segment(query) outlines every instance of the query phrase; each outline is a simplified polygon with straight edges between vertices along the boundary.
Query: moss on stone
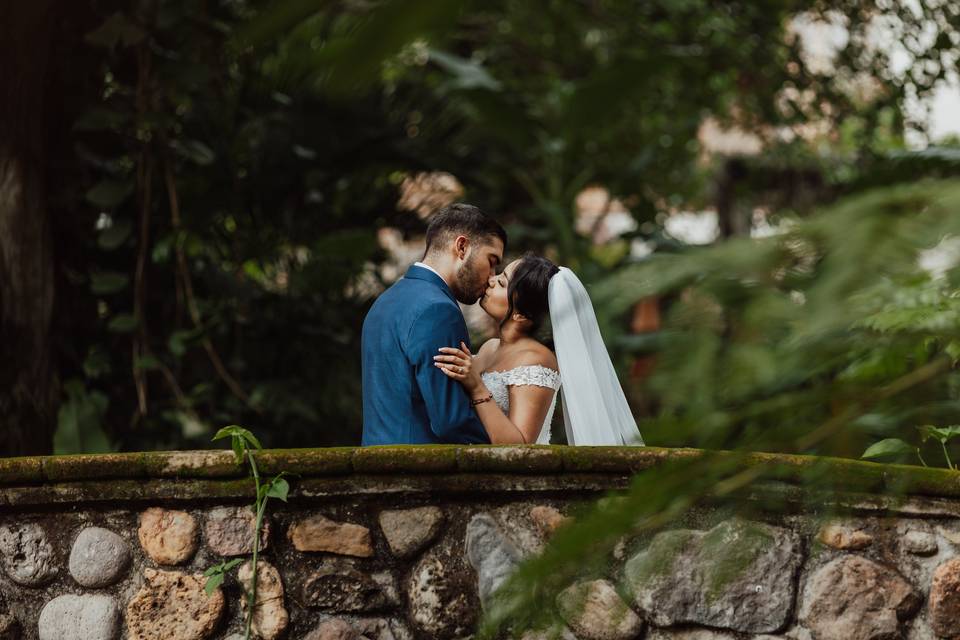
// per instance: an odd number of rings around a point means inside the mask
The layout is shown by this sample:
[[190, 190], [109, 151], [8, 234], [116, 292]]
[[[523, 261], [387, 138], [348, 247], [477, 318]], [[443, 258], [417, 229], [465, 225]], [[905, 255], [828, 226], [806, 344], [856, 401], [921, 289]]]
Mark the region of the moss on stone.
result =
[[182, 480], [162, 479], [145, 480], [119, 479], [106, 480], [102, 479], [77, 482], [61, 482], [30, 486], [6, 488], [1, 492], [3, 505], [12, 506], [21, 506], [115, 502], [197, 501], [233, 499], [252, 499], [254, 492], [252, 478], [229, 480], [195, 479]]
[[840, 491], [857, 491], [872, 492], [882, 489], [884, 482], [884, 467], [871, 462], [834, 458], [815, 458], [815, 462], [809, 467], [815, 475], [816, 479], [833, 488]]
[[[724, 452], [646, 447], [486, 446], [429, 445], [354, 447], [272, 450], [257, 453], [261, 468], [266, 475], [284, 471], [304, 477], [343, 476], [354, 474], [396, 474], [399, 478], [428, 474], [456, 474], [466, 477], [475, 474], [481, 486], [483, 476], [544, 475], [543, 483], [558, 482], [553, 475], [593, 477], [595, 483], [612, 484], [642, 470], [674, 462], [702, 461], [728, 463], [733, 470], [763, 465], [758, 481], [773, 480], [803, 490], [807, 487], [849, 492], [950, 497], [960, 497], [960, 472], [903, 465], [887, 465], [855, 460], [779, 454]], [[0, 483], [7, 485], [28, 485], [45, 481], [50, 483], [106, 479], [168, 478], [173, 479], [243, 479], [248, 473], [228, 449], [199, 451], [123, 453], [0, 459]]]
[[29, 457], [0, 458], [0, 483], [11, 483], [15, 482], [22, 483], [40, 482], [44, 479], [43, 474], [43, 457]]
[[931, 468], [909, 465], [885, 464], [841, 458], [758, 453], [749, 455], [750, 463], [769, 465], [769, 470], [763, 477], [801, 486], [816, 485], [819, 492], [825, 489], [841, 492], [881, 493], [891, 496], [911, 496], [960, 497], [960, 473], [942, 468]]
[[618, 447], [579, 447], [567, 446], [561, 451], [562, 467], [565, 472], [578, 472], [593, 471], [615, 473], [630, 473], [640, 469], [637, 465], [637, 460], [632, 451], [624, 450]]
[[946, 497], [960, 497], [960, 473], [946, 469], [936, 468], [917, 467], [906, 465], [882, 465], [885, 492], [894, 495], [924, 495]]
[[114, 478], [138, 478], [146, 476], [146, 470], [144, 464], [144, 453], [108, 453], [106, 454], [90, 454], [49, 456], [42, 459], [42, 466], [44, 479], [53, 482], [71, 480]]
[[352, 470], [352, 460], [356, 447], [332, 447], [331, 448], [287, 449], [264, 450], [257, 454], [257, 462], [262, 473], [269, 474], [274, 474], [284, 471], [291, 472], [301, 475], [340, 475], [349, 474]]
[[701, 541], [700, 557], [703, 562], [707, 602], [717, 599], [726, 587], [736, 581], [765, 548], [776, 543], [773, 536], [761, 526], [751, 522], [737, 520], [724, 522], [712, 529], [704, 535]]
[[670, 449], [654, 447], [593, 446], [587, 447], [564, 446], [559, 447], [563, 461], [563, 470], [570, 472], [633, 473], [658, 465], [668, 460], [686, 459], [703, 455], [701, 451], [689, 449]]
[[556, 473], [562, 469], [562, 454], [556, 448], [549, 446], [471, 446], [460, 448], [458, 454], [458, 470], [466, 472]]
[[251, 477], [226, 480], [222, 479], [186, 479], [177, 481], [153, 480], [149, 481], [147, 495], [154, 496], [161, 499], [222, 499], [237, 498], [252, 499], [255, 495], [255, 485]]
[[689, 529], [679, 529], [662, 532], [656, 535], [645, 549], [628, 560], [624, 567], [624, 574], [631, 589], [631, 594], [635, 592], [634, 585], [642, 585], [668, 574], [671, 570], [676, 559], [687, 547], [697, 534]]
[[149, 477], [166, 478], [225, 478], [241, 476], [246, 473], [245, 467], [238, 462], [234, 453], [230, 450], [210, 450], [147, 452], [143, 453], [146, 473]]
[[751, 454], [746, 464], [762, 464], [768, 468], [763, 477], [799, 485], [817, 484], [822, 488], [830, 488], [841, 491], [852, 491], [871, 492], [881, 489], [884, 483], [884, 474], [883, 465], [861, 461], [833, 458], [820, 458], [813, 456], [779, 455], [772, 454]]
[[387, 445], [356, 448], [352, 457], [352, 468], [355, 473], [434, 473], [453, 472], [457, 470], [458, 447], [451, 445]]

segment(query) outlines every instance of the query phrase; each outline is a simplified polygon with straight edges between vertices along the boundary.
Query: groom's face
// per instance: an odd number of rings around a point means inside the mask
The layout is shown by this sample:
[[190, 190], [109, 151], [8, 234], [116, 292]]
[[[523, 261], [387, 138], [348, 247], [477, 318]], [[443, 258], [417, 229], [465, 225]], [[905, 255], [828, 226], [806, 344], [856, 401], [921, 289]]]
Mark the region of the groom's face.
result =
[[454, 293], [461, 303], [471, 305], [477, 302], [485, 292], [491, 277], [495, 275], [496, 271], [502, 260], [503, 245], [499, 238], [492, 238], [467, 246], [463, 258], [457, 268], [457, 289]]

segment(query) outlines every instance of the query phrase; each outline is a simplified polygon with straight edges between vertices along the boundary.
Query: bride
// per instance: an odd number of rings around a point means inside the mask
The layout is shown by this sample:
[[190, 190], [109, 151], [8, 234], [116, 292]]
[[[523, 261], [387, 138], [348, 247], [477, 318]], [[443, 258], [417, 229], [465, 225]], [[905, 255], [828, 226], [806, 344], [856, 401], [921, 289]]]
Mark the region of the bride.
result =
[[[441, 348], [433, 363], [448, 376], [463, 384], [492, 444], [529, 443], [548, 444], [557, 393], [560, 389], [568, 445], [643, 445], [642, 440], [602, 340], [590, 299], [582, 284], [573, 272], [539, 256], [528, 254], [508, 264], [502, 273], [491, 278], [480, 302], [482, 309], [498, 323], [498, 337], [485, 342], [474, 357], [466, 345]], [[556, 352], [535, 338], [548, 314], [551, 322]]]

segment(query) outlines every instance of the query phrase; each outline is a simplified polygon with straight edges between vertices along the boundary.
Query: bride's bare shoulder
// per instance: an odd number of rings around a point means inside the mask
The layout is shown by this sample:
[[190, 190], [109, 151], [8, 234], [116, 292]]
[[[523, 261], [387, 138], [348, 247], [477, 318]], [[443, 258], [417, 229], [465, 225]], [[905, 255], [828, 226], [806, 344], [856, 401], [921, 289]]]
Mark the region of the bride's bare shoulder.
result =
[[558, 370], [558, 364], [554, 352], [544, 345], [536, 341], [532, 341], [511, 353], [505, 368], [511, 368], [537, 365], [546, 367], [554, 370]]
[[493, 355], [498, 350], [500, 341], [498, 338], [492, 338], [483, 343], [475, 355], [476, 361], [482, 365], [489, 362]]
[[476, 355], [478, 356], [491, 354], [499, 348], [500, 338], [491, 338], [482, 344]]

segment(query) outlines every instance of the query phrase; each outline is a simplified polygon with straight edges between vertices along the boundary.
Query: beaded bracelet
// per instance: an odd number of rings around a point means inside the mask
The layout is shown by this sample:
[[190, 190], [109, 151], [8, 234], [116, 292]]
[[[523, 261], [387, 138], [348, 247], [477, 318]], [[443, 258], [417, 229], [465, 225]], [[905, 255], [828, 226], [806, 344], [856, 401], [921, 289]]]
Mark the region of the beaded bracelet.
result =
[[483, 403], [493, 400], [493, 395], [491, 394], [483, 398], [477, 399], [470, 400], [471, 406], [476, 406]]

